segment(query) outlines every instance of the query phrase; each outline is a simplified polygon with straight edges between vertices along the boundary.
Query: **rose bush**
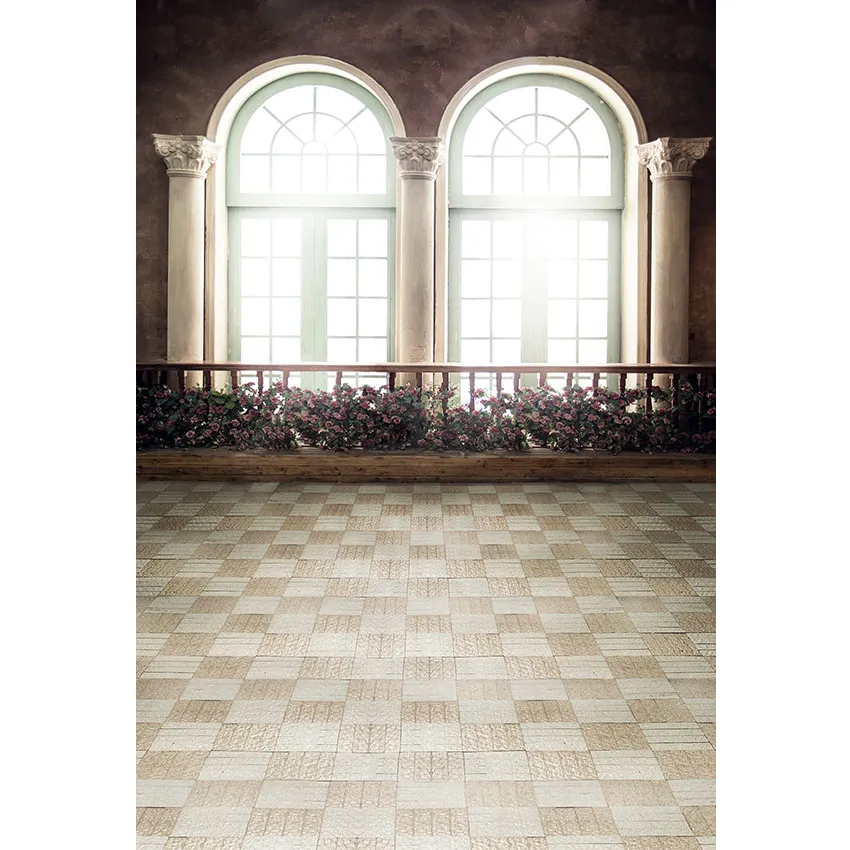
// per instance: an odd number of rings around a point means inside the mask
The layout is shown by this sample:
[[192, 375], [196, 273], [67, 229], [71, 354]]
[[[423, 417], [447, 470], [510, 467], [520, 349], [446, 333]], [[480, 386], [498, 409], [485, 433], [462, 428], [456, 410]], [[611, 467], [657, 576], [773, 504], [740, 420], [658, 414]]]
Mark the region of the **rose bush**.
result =
[[652, 410], [646, 411], [647, 389], [629, 389], [621, 393], [601, 388], [523, 388], [513, 395], [506, 393], [487, 397], [483, 390], [475, 390], [476, 408], [455, 404], [456, 389], [433, 388], [420, 392], [412, 387], [351, 387], [345, 384], [330, 391], [314, 391], [273, 384], [261, 393], [251, 384], [229, 391], [190, 388], [181, 393], [164, 387], [137, 389], [137, 449], [198, 447], [288, 450], [301, 444], [338, 452], [356, 448], [386, 450], [416, 449], [477, 452], [497, 449], [522, 450], [534, 445], [563, 452], [590, 449], [615, 453], [627, 450], [650, 452], [713, 452], [715, 448], [716, 392], [698, 391], [683, 382], [675, 406], [671, 390], [651, 387]]

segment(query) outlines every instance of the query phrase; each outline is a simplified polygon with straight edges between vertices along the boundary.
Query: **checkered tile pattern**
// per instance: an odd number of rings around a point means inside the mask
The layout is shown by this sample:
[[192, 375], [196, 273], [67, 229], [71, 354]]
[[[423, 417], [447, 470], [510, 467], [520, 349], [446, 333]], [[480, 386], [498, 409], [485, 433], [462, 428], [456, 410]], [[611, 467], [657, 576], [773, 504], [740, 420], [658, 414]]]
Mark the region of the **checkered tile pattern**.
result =
[[690, 484], [334, 485], [154, 482], [138, 484], [138, 724], [137, 847], [152, 850], [690, 850], [714, 846], [715, 725], [714, 486]]

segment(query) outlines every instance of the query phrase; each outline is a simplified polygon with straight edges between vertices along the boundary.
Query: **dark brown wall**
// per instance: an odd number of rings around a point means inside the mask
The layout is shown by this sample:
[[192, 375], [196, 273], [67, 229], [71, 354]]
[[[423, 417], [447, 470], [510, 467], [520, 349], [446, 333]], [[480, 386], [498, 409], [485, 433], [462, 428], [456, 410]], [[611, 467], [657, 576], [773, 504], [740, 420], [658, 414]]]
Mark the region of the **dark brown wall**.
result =
[[[396, 102], [410, 136], [433, 136], [450, 98], [471, 77], [496, 63], [525, 56], [561, 56], [586, 62], [610, 74], [629, 91], [645, 118], [650, 140], [659, 136], [710, 136], [715, 129], [714, 4], [711, 0], [440, 0], [318, 0], [138, 0], [137, 149], [137, 349], [140, 357], [165, 357], [167, 214], [167, 178], [162, 160], [153, 149], [151, 133], [205, 134], [213, 107], [232, 81], [262, 62], [294, 54], [322, 55], [348, 62], [375, 78]], [[715, 174], [713, 146], [707, 158], [695, 166], [692, 214], [691, 359], [715, 358]]]

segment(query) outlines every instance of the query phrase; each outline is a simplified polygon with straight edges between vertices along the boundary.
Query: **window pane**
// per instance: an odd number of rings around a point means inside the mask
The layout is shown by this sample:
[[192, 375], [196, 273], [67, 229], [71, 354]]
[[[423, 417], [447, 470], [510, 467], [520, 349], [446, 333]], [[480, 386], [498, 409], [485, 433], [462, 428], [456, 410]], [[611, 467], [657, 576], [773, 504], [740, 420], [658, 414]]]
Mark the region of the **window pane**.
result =
[[270, 349], [268, 337], [259, 338], [243, 337], [241, 339], [241, 362], [250, 364], [265, 363], [270, 363]]
[[386, 219], [363, 219], [359, 221], [358, 245], [359, 257], [387, 257], [388, 251], [388, 223]]
[[573, 220], [555, 220], [548, 223], [548, 252], [550, 257], [561, 259], [572, 259], [578, 257], [577, 222]]
[[522, 223], [518, 221], [512, 221], [494, 220], [493, 225], [493, 258], [518, 259], [522, 256]]
[[356, 336], [356, 300], [344, 298], [329, 298], [327, 304], [328, 313], [327, 322], [327, 330], [328, 336]]
[[575, 336], [576, 331], [576, 301], [569, 299], [550, 299], [547, 320], [549, 338], [563, 338]]
[[540, 86], [538, 90], [538, 110], [542, 113], [555, 116], [560, 120], [568, 124], [586, 109], [588, 105], [585, 101], [573, 94], [555, 86]]
[[356, 296], [356, 260], [328, 259], [327, 264], [327, 296]]
[[600, 301], [579, 301], [579, 334], [583, 337], [607, 337], [608, 309], [607, 299]]
[[493, 148], [493, 155], [500, 156], [521, 156], [527, 143], [521, 138], [516, 135], [516, 131], [512, 126], [511, 129], [501, 129], [495, 140]]
[[490, 260], [461, 260], [461, 297], [488, 297], [490, 293]]
[[548, 341], [547, 362], [559, 366], [565, 366], [577, 363], [576, 354], [576, 343], [575, 339], [550, 339]]
[[265, 102], [264, 107], [270, 111], [277, 119], [283, 122], [300, 113], [312, 111], [313, 105], [313, 85], [300, 85], [285, 90], [273, 95]]
[[364, 106], [362, 102], [352, 95], [335, 87], [334, 86], [316, 86], [316, 102], [318, 110], [336, 116], [344, 122], [354, 117]]
[[600, 297], [604, 298], [608, 296], [608, 262], [604, 260], [593, 260], [580, 262], [580, 293], [582, 297]]
[[260, 335], [269, 333], [269, 301], [265, 298], [242, 298], [241, 303], [241, 333], [247, 335]]
[[278, 193], [301, 193], [301, 156], [286, 155], [273, 157], [272, 168], [272, 191]]
[[365, 336], [385, 336], [387, 332], [387, 299], [359, 299], [359, 334]]
[[382, 338], [378, 339], [359, 339], [359, 355], [358, 359], [360, 362], [377, 364], [387, 362], [387, 338]]
[[332, 363], [336, 363], [342, 365], [356, 362], [356, 339], [337, 339], [329, 338], [327, 341], [327, 362]]
[[277, 154], [300, 155], [304, 146], [302, 141], [295, 137], [290, 130], [288, 126], [284, 126], [279, 131], [274, 138], [272, 145], [271, 152]]
[[266, 110], [259, 108], [249, 119], [244, 129], [241, 142], [241, 153], [262, 153], [267, 154], [271, 151], [272, 138], [280, 126], [279, 122], [272, 117]]
[[475, 154], [491, 154], [493, 143], [496, 136], [503, 127], [498, 120], [485, 108], [476, 113], [470, 124], [465, 136], [463, 152], [464, 156]]
[[578, 137], [582, 155], [610, 155], [610, 146], [607, 131], [601, 119], [593, 110], [589, 110], [572, 125], [572, 129]]
[[327, 151], [331, 154], [347, 154], [353, 156], [357, 154], [357, 149], [354, 137], [350, 129], [346, 127], [340, 129], [326, 140]]
[[581, 159], [581, 195], [586, 196], [606, 196], [610, 194], [610, 161], [606, 159]]
[[461, 339], [461, 362], [466, 365], [484, 365], [490, 363], [490, 344], [489, 340], [471, 340]]
[[299, 336], [301, 331], [301, 303], [299, 298], [274, 298], [272, 310], [272, 334], [279, 336]]
[[462, 221], [461, 232], [461, 257], [466, 258], [489, 258], [491, 254], [490, 239], [490, 221], [467, 221]]
[[299, 338], [272, 338], [272, 360], [274, 363], [287, 364], [293, 364], [301, 361], [301, 342]]
[[272, 259], [272, 294], [276, 296], [301, 296], [301, 264], [299, 259], [276, 259]]
[[246, 295], [269, 295], [269, 259], [241, 258], [241, 294]]
[[519, 337], [521, 332], [521, 301], [518, 299], [494, 300], [492, 305], [493, 315], [493, 335], [501, 337]]
[[247, 218], [242, 220], [241, 237], [241, 253], [243, 257], [268, 257], [270, 250], [270, 222], [266, 219], [255, 219]]
[[265, 156], [249, 155], [243, 155], [240, 160], [240, 188], [242, 192], [251, 193], [266, 193], [270, 192], [269, 158]]
[[471, 300], [463, 299], [461, 303], [461, 337], [465, 338], [472, 337], [487, 337], [490, 333], [490, 300]]
[[608, 225], [606, 221], [581, 221], [580, 226], [580, 250], [582, 259], [598, 258], [603, 259], [608, 257]]
[[327, 158], [325, 155], [311, 154], [302, 157], [302, 190], [306, 193], [324, 193], [328, 191], [327, 182]]
[[545, 157], [530, 156], [526, 156], [523, 161], [523, 188], [525, 194], [535, 194], [539, 195], [546, 194], [549, 188], [548, 169], [548, 161]]
[[357, 141], [358, 149], [361, 154], [386, 154], [388, 142], [375, 116], [370, 110], [366, 109], [348, 124], [354, 134]]
[[493, 260], [493, 296], [498, 298], [509, 297], [520, 297], [522, 290], [522, 281], [521, 262], [512, 260]]
[[357, 173], [355, 156], [332, 155], [328, 157], [328, 178], [327, 191], [332, 194], [352, 194], [357, 192], [356, 181]]
[[277, 219], [272, 222], [272, 252], [275, 257], [299, 257], [301, 253], [301, 222], [297, 219]]
[[595, 365], [607, 362], [607, 341], [603, 340], [579, 340], [579, 357], [581, 365]]
[[491, 193], [491, 160], [487, 158], [477, 158], [465, 157], [462, 165], [463, 187], [463, 193], [469, 195], [485, 195]]
[[387, 261], [382, 259], [371, 259], [367, 260], [359, 260], [359, 296], [374, 296], [387, 297]]
[[548, 262], [548, 293], [550, 298], [571, 298], [576, 296], [576, 260], [558, 260]]
[[[496, 364], [501, 364], [514, 365], [521, 362], [521, 341], [517, 339], [494, 339], [492, 345], [492, 362]], [[509, 384], [503, 381], [503, 387], [507, 388]]]
[[522, 194], [522, 161], [520, 157], [512, 158], [495, 159], [494, 164], [494, 182], [493, 193], [498, 194]]
[[386, 173], [387, 169], [385, 156], [360, 156], [358, 160], [359, 176], [359, 192], [367, 194], [382, 194], [386, 192]]
[[338, 220], [330, 219], [327, 224], [327, 249], [329, 257], [356, 257], [356, 220]]
[[557, 195], [574, 196], [578, 194], [578, 159], [552, 157], [550, 165], [550, 184], [552, 193]]

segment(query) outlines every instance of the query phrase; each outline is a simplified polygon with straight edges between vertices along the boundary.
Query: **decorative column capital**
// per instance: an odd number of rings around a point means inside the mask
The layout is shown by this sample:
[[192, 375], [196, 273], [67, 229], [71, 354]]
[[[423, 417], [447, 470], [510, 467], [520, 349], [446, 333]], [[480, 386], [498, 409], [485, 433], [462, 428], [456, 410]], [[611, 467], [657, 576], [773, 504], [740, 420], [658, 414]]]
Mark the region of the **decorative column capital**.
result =
[[165, 159], [168, 176], [179, 175], [204, 179], [210, 166], [215, 163], [222, 146], [214, 143], [203, 136], [187, 135], [178, 136], [174, 135], [153, 134], [155, 148], [157, 153]]
[[442, 140], [436, 137], [426, 138], [391, 137], [390, 141], [397, 161], [401, 178], [424, 179], [435, 180], [437, 171], [444, 158], [444, 146]]
[[692, 167], [696, 161], [703, 158], [707, 153], [712, 137], [684, 138], [661, 137], [657, 140], [636, 146], [640, 163], [649, 169], [652, 181], [659, 179], [692, 179]]

